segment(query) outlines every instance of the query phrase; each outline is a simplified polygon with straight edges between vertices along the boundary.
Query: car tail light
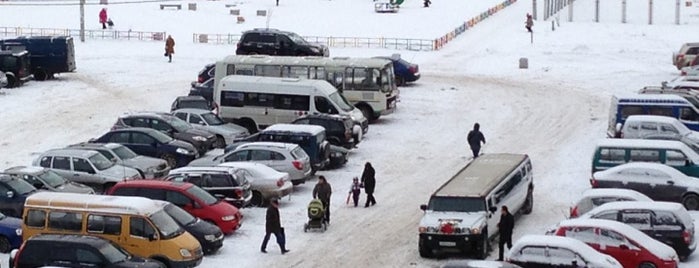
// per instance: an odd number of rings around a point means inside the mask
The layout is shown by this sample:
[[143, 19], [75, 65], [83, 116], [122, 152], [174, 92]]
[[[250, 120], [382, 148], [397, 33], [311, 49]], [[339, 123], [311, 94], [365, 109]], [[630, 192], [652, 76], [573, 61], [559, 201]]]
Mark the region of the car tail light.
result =
[[686, 243], [684, 244], [691, 244], [692, 238], [692, 237], [689, 231], [685, 230], [684, 230], [682, 234], [684, 242]]
[[199, 76], [197, 80], [198, 83], [203, 83], [204, 81], [203, 77], [201, 76]]
[[570, 218], [577, 218], [579, 216], [578, 213], [578, 208], [576, 205], [575, 207], [571, 207], [570, 210]]
[[623, 131], [620, 131], [619, 137], [623, 139], [624, 138], [624, 134]]
[[597, 182], [593, 176], [590, 180], [591, 187], [593, 188], [597, 188], [599, 185], [598, 180]]
[[411, 66], [408, 69], [410, 73], [415, 74], [418, 70], [417, 66], [413, 66], [415, 65]]
[[278, 179], [276, 183], [277, 187], [281, 187], [280, 188], [284, 185], [284, 180], [282, 179]]
[[293, 166], [298, 170], [303, 170], [304, 167], [302, 162], [298, 160], [293, 160], [295, 161], [292, 161]]

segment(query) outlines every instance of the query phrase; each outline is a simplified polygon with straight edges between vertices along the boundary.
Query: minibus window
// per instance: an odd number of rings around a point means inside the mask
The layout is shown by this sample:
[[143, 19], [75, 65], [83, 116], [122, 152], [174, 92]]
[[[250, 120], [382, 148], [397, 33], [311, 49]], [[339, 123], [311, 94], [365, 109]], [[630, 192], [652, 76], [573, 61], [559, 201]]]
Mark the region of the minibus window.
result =
[[602, 163], [625, 163], [625, 150], [623, 149], [609, 149], [605, 148], [600, 150], [600, 157], [599, 162]]
[[658, 150], [651, 150], [635, 149], [631, 149], [630, 152], [630, 160], [631, 162], [635, 161], [646, 162], [660, 162], [660, 155]]
[[680, 118], [681, 120], [690, 121], [698, 121], [699, 117], [696, 112], [692, 109], [687, 107], [679, 109], [681, 113]]
[[82, 214], [76, 213], [55, 211], [49, 213], [49, 228], [52, 229], [62, 230], [79, 231], [82, 229]]
[[36, 227], [43, 228], [45, 224], [46, 216], [46, 212], [41, 210], [36, 210], [32, 209], [27, 212], [27, 216], [25, 219], [25, 224], [30, 227]]
[[686, 163], [687, 158], [681, 151], [671, 150], [667, 150], [666, 153], [666, 160], [665, 164], [667, 165], [674, 166], [684, 166]]
[[131, 217], [130, 220], [130, 235], [145, 238], [150, 238], [154, 236], [155, 232], [153, 228], [145, 219], [136, 217]]
[[649, 114], [654, 115], [664, 116], [668, 116], [673, 117], [672, 108], [668, 107], [649, 107]]
[[153, 214], [149, 217], [153, 223], [157, 226], [159, 231], [161, 235], [161, 239], [168, 239], [177, 236], [183, 232], [183, 230], [165, 211], [161, 210]]
[[91, 233], [98, 233], [112, 235], [119, 235], [121, 232], [121, 218], [117, 216], [88, 215], [87, 224], [87, 231]]
[[643, 114], [643, 107], [641, 106], [623, 106], [621, 109], [621, 118], [622, 120], [626, 120], [627, 117], [631, 115], [634, 115]]

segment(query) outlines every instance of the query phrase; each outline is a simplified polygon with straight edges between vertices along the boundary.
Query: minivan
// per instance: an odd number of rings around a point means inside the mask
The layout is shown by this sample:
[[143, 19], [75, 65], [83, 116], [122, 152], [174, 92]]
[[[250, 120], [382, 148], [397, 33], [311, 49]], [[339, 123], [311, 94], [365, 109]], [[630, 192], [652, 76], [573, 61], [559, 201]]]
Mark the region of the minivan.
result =
[[605, 139], [598, 142], [594, 151], [592, 162], [592, 173], [626, 163], [631, 162], [650, 162], [666, 164], [675, 168], [688, 176], [699, 177], [699, 154], [680, 141], [664, 140], [615, 139]]
[[159, 206], [149, 199], [140, 197], [123, 197], [50, 192], [39, 192], [28, 197], [24, 208], [22, 230], [23, 237], [25, 241], [38, 234], [55, 234], [92, 235], [110, 240], [135, 255], [154, 259], [163, 263], [169, 267], [195, 267], [202, 261], [203, 255], [201, 246], [195, 238], [183, 229]]
[[617, 129], [619, 124], [623, 125], [628, 117], [632, 115], [656, 115], [672, 117], [678, 119], [690, 129], [697, 131], [699, 130], [699, 109], [686, 99], [678, 95], [666, 94], [631, 94], [627, 95], [614, 95], [611, 102], [607, 133], [607, 137], [614, 137], [619, 129]]
[[250, 133], [254, 133], [258, 130], [277, 123], [290, 123], [300, 116], [315, 113], [338, 114], [348, 115], [364, 129], [365, 125], [368, 131], [368, 121], [359, 109], [353, 106], [327, 81], [319, 80], [239, 75], [231, 75], [223, 78], [215, 92], [215, 101], [219, 106], [219, 116], [225, 120], [248, 128]]

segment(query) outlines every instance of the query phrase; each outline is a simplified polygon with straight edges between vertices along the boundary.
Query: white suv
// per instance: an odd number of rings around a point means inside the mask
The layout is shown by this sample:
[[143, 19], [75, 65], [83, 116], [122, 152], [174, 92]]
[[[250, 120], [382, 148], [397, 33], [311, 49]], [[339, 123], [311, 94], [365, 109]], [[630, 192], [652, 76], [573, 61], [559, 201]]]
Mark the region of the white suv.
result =
[[210, 160], [206, 159], [198, 159], [189, 164], [192, 166], [213, 166], [228, 162], [235, 162], [246, 161], [260, 163], [268, 166], [280, 172], [287, 172], [294, 186], [303, 183], [312, 176], [312, 172], [310, 158], [302, 148], [297, 144], [273, 142], [253, 142], [240, 145], [234, 150], [222, 155], [217, 156]]
[[692, 62], [699, 52], [699, 42], [695, 43], [687, 43], [683, 44], [678, 53], [673, 53], [673, 63], [679, 71], [683, 67], [688, 66]]

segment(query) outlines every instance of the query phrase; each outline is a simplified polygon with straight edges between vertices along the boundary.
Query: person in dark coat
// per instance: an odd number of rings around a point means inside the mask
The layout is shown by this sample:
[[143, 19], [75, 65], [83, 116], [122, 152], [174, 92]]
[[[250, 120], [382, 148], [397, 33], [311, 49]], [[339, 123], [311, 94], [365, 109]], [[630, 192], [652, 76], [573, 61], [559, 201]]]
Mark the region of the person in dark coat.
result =
[[324, 176], [319, 176], [318, 182], [313, 190], [313, 199], [317, 198], [321, 200], [325, 209], [325, 214], [324, 221], [329, 224], [330, 216], [330, 199], [332, 192], [331, 185], [329, 184]]
[[266, 248], [269, 239], [271, 234], [274, 234], [279, 245], [281, 250], [282, 255], [290, 251], [285, 248], [285, 237], [284, 230], [281, 226], [279, 208], [279, 201], [275, 198], [271, 198], [269, 206], [266, 213], [266, 233], [261, 246], [261, 253], [267, 253]]
[[498, 224], [499, 238], [499, 256], [498, 260], [501, 261], [503, 260], [504, 250], [504, 246], [506, 243], [509, 250], [512, 246], [512, 235], [514, 227], [514, 216], [509, 213], [507, 206], [502, 206], [501, 212], [502, 212], [500, 220]]
[[361, 183], [365, 189], [365, 193], [367, 194], [367, 200], [364, 207], [368, 207], [371, 203], [372, 206], [376, 204], [376, 201], [373, 195], [375, 188], [375, 171], [370, 163], [371, 162], [366, 162], [364, 170], [361, 179]]
[[481, 141], [484, 145], [486, 142], [484, 136], [479, 130], [480, 125], [478, 124], [480, 123], [475, 123], [473, 129], [468, 133], [467, 140], [473, 153], [473, 158], [474, 158], [478, 157], [480, 149], [481, 149]]
[[169, 62], [173, 61], [172, 60], [172, 54], [176, 53], [175, 52], [174, 50], [175, 42], [171, 35], [168, 35], [165, 46], [165, 56], [169, 57]]
[[532, 32], [533, 22], [533, 18], [531, 14], [527, 14], [526, 17], [525, 27], [527, 30], [527, 31], [531, 33]]
[[426, 8], [430, 6], [431, 2], [430, 0], [424, 0], [423, 2], [423, 6]]

